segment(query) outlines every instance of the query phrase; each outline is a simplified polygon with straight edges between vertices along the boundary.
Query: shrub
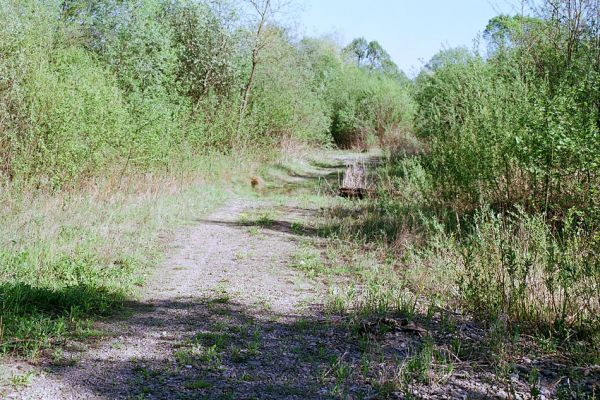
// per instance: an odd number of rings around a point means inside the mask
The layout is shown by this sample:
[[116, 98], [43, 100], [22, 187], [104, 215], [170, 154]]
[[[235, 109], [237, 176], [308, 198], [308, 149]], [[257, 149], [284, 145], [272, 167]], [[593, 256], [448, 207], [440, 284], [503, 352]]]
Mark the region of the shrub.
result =
[[13, 127], [5, 157], [11, 160], [9, 174], [14, 176], [45, 178], [55, 186], [80, 177], [113, 159], [123, 136], [127, 135], [128, 128], [127, 111], [121, 93], [107, 70], [98, 63], [93, 56], [83, 49], [64, 44], [66, 32], [53, 32], [55, 15], [48, 6], [34, 9], [22, 8], [20, 14], [21, 22], [19, 36], [23, 38], [22, 46], [9, 53], [4, 64], [20, 65], [22, 78], [12, 82], [12, 91], [17, 94], [13, 99], [20, 124]]
[[588, 233], [573, 224], [573, 216], [569, 216], [565, 235], [561, 237], [554, 235], [542, 218], [525, 214], [521, 211], [506, 218], [502, 218], [484, 209], [475, 218], [475, 231], [464, 244], [459, 285], [466, 308], [485, 318], [505, 318], [510, 322], [533, 326], [545, 331], [551, 328], [561, 331], [565, 328], [574, 328], [582, 330], [592, 329], [596, 331], [600, 328], [597, 317], [600, 310], [600, 303], [595, 295], [600, 277], [600, 260], [597, 255], [598, 240], [590, 240]]
[[300, 56], [296, 47], [292, 45], [283, 31], [276, 29], [269, 33], [271, 46], [263, 53], [263, 63], [257, 71], [256, 85], [251, 103], [251, 124], [250, 129], [260, 133], [260, 137], [277, 141], [283, 138], [291, 138], [314, 145], [326, 145], [330, 140], [328, 133], [328, 119], [322, 99], [318, 97], [317, 90], [312, 86], [310, 71], [304, 61]]
[[[528, 19], [514, 23], [507, 17], [496, 19], [489, 29], [495, 50], [487, 61], [476, 55], [470, 57], [436, 56], [435, 68], [424, 72], [418, 80], [417, 100], [419, 107], [417, 115], [417, 133], [431, 145], [430, 167], [437, 182], [442, 189], [444, 200], [461, 209], [472, 209], [486, 203], [506, 209], [518, 205], [550, 215], [562, 214], [571, 207], [588, 207], [595, 202], [592, 187], [597, 186], [600, 149], [598, 87], [598, 59], [589, 56], [600, 53], [597, 41], [597, 14], [584, 12], [573, 17], [561, 2], [546, 19]], [[581, 29], [573, 32], [568, 18], [580, 18]]]
[[523, 200], [521, 188], [516, 182], [522, 171], [514, 170], [518, 167], [517, 150], [518, 142], [524, 128], [523, 124], [529, 109], [527, 88], [513, 76], [505, 78], [498, 77], [492, 65], [486, 63], [481, 59], [476, 57], [465, 63], [448, 64], [439, 68], [434, 74], [420, 79], [417, 95], [419, 110], [417, 117], [417, 133], [430, 147], [429, 167], [433, 173], [435, 183], [439, 186], [443, 199], [462, 209], [471, 209], [483, 204], [504, 204]]
[[347, 57], [348, 49], [340, 50], [334, 43], [324, 39], [305, 39], [301, 44], [300, 48], [311, 69], [316, 92], [322, 99], [330, 120], [330, 132], [337, 145], [343, 147], [365, 147], [367, 143], [377, 139], [383, 142], [388, 135], [395, 135], [401, 130], [409, 130], [415, 106], [411, 94], [411, 84], [398, 70], [389, 59], [385, 57], [387, 53], [381, 49], [384, 60], [371, 59], [366, 65]]

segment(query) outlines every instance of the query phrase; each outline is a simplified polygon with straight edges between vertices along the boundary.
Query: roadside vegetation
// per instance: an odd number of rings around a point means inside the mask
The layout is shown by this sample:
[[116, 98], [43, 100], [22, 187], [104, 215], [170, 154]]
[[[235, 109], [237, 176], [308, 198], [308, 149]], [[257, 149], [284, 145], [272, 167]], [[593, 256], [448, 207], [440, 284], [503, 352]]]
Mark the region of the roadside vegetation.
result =
[[[328, 308], [333, 315], [344, 314], [356, 331], [368, 324], [385, 328], [385, 317], [406, 318], [429, 330], [432, 338], [417, 353], [401, 362], [398, 374], [391, 377], [392, 390], [403, 390], [409, 396], [417, 386], [447, 379], [448, 367], [469, 364], [483, 370], [489, 365], [504, 382], [502, 390], [509, 395], [517, 390], [511, 375], [538, 373], [530, 390], [534, 399], [540, 395], [538, 384], [543, 377], [563, 376], [553, 395], [562, 398], [596, 398], [598, 387], [594, 373], [600, 360], [600, 176], [600, 91], [600, 50], [597, 1], [549, 1], [531, 14], [536, 17], [500, 16], [491, 20], [483, 35], [488, 47], [487, 57], [465, 48], [442, 50], [424, 68], [414, 83], [415, 116], [413, 129], [400, 138], [395, 148], [387, 147], [388, 158], [372, 173], [376, 188], [370, 200], [336, 203], [324, 212], [318, 230], [328, 239], [322, 261], [299, 264], [324, 276], [341, 273], [352, 281], [331, 279]], [[375, 336], [382, 346], [386, 337]]]

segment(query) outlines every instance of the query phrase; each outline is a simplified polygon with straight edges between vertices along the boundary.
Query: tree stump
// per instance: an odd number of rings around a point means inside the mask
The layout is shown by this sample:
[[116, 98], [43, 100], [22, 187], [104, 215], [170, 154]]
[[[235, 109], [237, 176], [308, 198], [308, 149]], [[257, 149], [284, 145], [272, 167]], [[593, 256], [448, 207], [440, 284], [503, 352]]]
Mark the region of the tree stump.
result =
[[355, 162], [355, 163], [348, 165], [344, 173], [344, 176], [338, 192], [339, 196], [347, 198], [355, 198], [362, 199], [368, 195], [367, 173], [366, 168], [364, 164], [359, 164]]

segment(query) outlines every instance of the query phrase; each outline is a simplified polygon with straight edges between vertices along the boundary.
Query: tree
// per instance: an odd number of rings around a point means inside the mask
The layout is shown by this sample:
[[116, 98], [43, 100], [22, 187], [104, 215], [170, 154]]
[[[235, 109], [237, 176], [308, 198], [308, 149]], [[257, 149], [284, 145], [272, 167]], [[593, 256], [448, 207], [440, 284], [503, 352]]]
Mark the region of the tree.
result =
[[366, 68], [372, 71], [376, 71], [400, 80], [407, 80], [406, 76], [392, 60], [390, 56], [384, 48], [376, 41], [367, 42], [365, 38], [356, 38], [349, 45], [344, 48], [342, 52], [354, 62], [359, 67]]
[[536, 28], [540, 27], [543, 23], [542, 19], [521, 15], [510, 16], [506, 15], [500, 15], [491, 19], [488, 23], [484, 31], [484, 38], [488, 44], [488, 50], [491, 55], [498, 53], [501, 50], [511, 48], [524, 41], [526, 36], [531, 36]]
[[244, 87], [239, 112], [239, 117], [236, 132], [236, 137], [240, 142], [241, 136], [241, 130], [248, 107], [249, 101], [254, 84], [257, 68], [260, 62], [260, 57], [262, 52], [269, 42], [268, 37], [268, 31], [267, 27], [272, 18], [280, 12], [288, 5], [284, 0], [243, 0], [254, 13], [254, 20], [255, 32], [252, 38], [251, 63], [249, 75]]
[[454, 48], [444, 49], [435, 54], [425, 66], [424, 69], [429, 72], [435, 72], [444, 67], [451, 65], [455, 65], [466, 64], [475, 57], [467, 47], [456, 47]]
[[353, 40], [348, 46], [343, 49], [343, 53], [350, 57], [354, 61], [356, 62], [356, 65], [360, 67], [363, 66], [363, 62], [367, 59], [369, 50], [369, 44], [366, 39], [361, 37]]
[[178, 79], [182, 86], [183, 91], [196, 103], [206, 96], [211, 92], [220, 97], [229, 95], [235, 83], [236, 74], [234, 60], [236, 44], [230, 27], [236, 20], [228, 10], [221, 13], [203, 3], [185, 2], [183, 3], [174, 3], [169, 13], [172, 19], [172, 26], [175, 33], [175, 40], [179, 48], [179, 58]]
[[368, 45], [367, 50], [367, 54], [368, 66], [371, 70], [376, 69], [381, 69], [383, 63], [390, 60], [390, 56], [377, 41], [371, 41]]

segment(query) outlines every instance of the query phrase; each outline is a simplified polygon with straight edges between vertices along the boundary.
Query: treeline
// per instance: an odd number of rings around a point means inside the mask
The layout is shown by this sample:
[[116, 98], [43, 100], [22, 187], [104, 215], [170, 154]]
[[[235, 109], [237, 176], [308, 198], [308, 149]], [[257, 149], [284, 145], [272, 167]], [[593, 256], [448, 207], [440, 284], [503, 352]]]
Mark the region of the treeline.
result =
[[[286, 140], [314, 146], [363, 143], [405, 126], [410, 119], [413, 107], [409, 92], [410, 83], [375, 41], [361, 49], [361, 39], [345, 49], [330, 40], [306, 38], [298, 41], [289, 30], [276, 22], [280, 4], [273, 0], [229, 2], [146, 0], [64, 0], [6, 0], [0, 5], [0, 176], [4, 181], [29, 182], [54, 188], [70, 185], [100, 173], [124, 173], [130, 170], [170, 169], [193, 163], [194, 159], [210, 152], [260, 154]], [[369, 52], [368, 63], [360, 58], [363, 50]]]
[[395, 225], [418, 225], [427, 238], [425, 245], [412, 253], [411, 265], [429, 266], [455, 283], [451, 290], [437, 292], [486, 321], [506, 321], [510, 326], [533, 327], [573, 338], [573, 331], [600, 333], [600, 129], [600, 34], [599, 3], [595, 0], [548, 0], [532, 14], [537, 16], [500, 16], [491, 20], [483, 34], [488, 46], [487, 56], [462, 48], [442, 51], [428, 63], [416, 80], [415, 97], [417, 104], [415, 132], [425, 145], [420, 157], [400, 160], [393, 172], [401, 177], [394, 184], [403, 204], [390, 209], [398, 215]]

